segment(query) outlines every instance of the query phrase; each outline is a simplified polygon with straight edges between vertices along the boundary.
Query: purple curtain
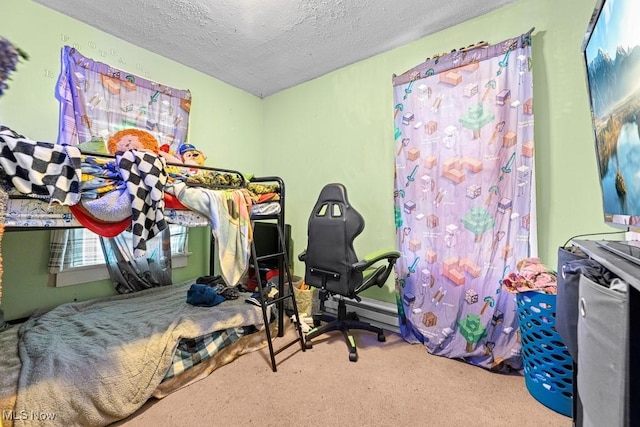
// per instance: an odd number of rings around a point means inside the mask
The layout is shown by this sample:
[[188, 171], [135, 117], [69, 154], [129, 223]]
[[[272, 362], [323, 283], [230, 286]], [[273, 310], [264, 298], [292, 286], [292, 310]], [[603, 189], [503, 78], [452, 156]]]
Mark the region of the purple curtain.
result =
[[394, 112], [396, 151], [395, 205], [398, 248], [403, 254], [396, 266], [397, 278], [397, 298], [402, 335], [407, 341], [423, 343], [430, 353], [463, 360], [492, 370], [506, 371], [522, 368], [515, 297], [501, 288], [501, 279], [509, 271], [515, 271], [518, 260], [535, 255], [535, 202], [531, 32], [495, 45], [471, 48], [431, 59], [394, 78]]
[[154, 135], [158, 141], [159, 147], [166, 144], [171, 152], [177, 153], [179, 145], [184, 143], [187, 137], [191, 98], [189, 90], [179, 90], [162, 85], [86, 57], [73, 48], [66, 46], [62, 49], [60, 77], [58, 81], [57, 96], [61, 103], [60, 125], [58, 143], [75, 144], [94, 142], [98, 145], [107, 141], [109, 136], [124, 128], [134, 128], [146, 130]]

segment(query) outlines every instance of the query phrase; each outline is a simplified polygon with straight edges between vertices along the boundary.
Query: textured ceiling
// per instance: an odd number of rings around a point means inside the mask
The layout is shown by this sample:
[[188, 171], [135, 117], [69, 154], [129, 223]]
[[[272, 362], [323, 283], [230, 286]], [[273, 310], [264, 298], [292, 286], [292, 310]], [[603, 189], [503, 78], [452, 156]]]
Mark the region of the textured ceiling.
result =
[[190, 67], [260, 97], [264, 97], [322, 75], [339, 68], [381, 53], [496, 9], [516, 0], [403, 0], [399, 1], [377, 0], [118, 0], [101, 1], [80, 0], [34, 0], [39, 3], [124, 40]]

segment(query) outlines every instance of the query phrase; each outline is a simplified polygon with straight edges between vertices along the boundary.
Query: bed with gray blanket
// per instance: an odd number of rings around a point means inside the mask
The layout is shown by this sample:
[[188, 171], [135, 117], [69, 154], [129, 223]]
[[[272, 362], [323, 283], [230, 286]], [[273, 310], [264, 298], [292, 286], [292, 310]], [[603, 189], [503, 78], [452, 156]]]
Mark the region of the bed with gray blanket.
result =
[[[207, 375], [214, 369], [247, 352], [262, 348], [266, 343], [264, 333], [249, 333], [264, 330], [261, 308], [245, 302], [243, 297], [225, 301], [212, 307], [198, 307], [186, 303], [189, 282], [84, 302], [64, 304], [44, 313], [34, 315], [21, 325], [16, 325], [0, 333], [0, 404], [3, 425], [33, 425], [34, 416], [46, 417], [46, 425], [83, 426], [106, 425], [127, 417], [138, 409], [151, 397], [163, 397], [172, 391]], [[207, 353], [185, 363], [179, 352], [188, 352], [189, 347]], [[196, 344], [199, 337], [204, 337], [210, 348], [206, 350]]]

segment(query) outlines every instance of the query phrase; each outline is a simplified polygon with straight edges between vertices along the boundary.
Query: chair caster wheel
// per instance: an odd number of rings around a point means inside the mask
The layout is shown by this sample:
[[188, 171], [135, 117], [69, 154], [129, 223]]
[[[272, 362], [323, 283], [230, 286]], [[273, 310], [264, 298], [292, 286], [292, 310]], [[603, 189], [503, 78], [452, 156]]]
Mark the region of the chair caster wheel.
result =
[[352, 362], [356, 362], [358, 358], [358, 357], [357, 353], [349, 353], [349, 360]]
[[386, 338], [384, 334], [378, 334], [378, 337], [377, 338], [379, 342], [385, 342], [386, 340]]
[[313, 345], [311, 341], [310, 340], [306, 340], [308, 341], [305, 341], [305, 348], [308, 349], [312, 349]]

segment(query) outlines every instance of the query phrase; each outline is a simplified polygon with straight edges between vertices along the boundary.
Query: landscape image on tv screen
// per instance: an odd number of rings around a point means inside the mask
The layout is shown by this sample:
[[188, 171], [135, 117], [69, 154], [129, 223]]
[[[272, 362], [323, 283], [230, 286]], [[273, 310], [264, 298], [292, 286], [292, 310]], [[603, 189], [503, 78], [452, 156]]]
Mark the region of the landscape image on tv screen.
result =
[[640, 217], [640, 128], [639, 124], [640, 110], [640, 0], [607, 0], [598, 4], [588, 31], [584, 50], [595, 137], [600, 182], [602, 187], [603, 205], [606, 221], [623, 225], [635, 225]]

